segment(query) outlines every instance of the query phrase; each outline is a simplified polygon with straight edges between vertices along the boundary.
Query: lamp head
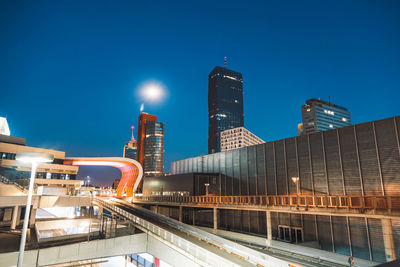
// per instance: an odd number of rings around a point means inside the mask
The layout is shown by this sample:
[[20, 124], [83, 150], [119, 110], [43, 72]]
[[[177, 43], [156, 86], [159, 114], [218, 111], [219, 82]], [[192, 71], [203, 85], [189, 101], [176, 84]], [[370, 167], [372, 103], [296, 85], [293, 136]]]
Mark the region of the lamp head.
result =
[[293, 177], [291, 178], [292, 180], [295, 184], [299, 181], [299, 177]]
[[46, 163], [53, 162], [54, 159], [54, 155], [46, 153], [34, 152], [20, 152], [16, 154], [16, 159], [17, 161], [33, 163]]

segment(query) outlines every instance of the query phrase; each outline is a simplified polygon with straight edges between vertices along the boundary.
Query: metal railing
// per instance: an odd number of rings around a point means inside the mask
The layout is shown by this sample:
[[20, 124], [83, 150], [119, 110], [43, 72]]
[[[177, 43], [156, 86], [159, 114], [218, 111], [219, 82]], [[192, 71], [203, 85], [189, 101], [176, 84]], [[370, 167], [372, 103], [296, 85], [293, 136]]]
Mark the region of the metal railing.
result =
[[[183, 224], [172, 219], [156, 214], [144, 209], [138, 209], [142, 212], [150, 214], [157, 217], [160, 221], [167, 222], [169, 226], [198, 239], [222, 250], [222, 251], [258, 266], [287, 266], [288, 262], [270, 256], [256, 251], [236, 243], [188, 225]], [[179, 249], [192, 256], [204, 263], [214, 266], [240, 266], [222, 257], [171, 232], [116, 206], [101, 199], [95, 199], [96, 203], [118, 214], [123, 217], [132, 221], [154, 235], [174, 245]]]
[[279, 195], [267, 196], [262, 196], [137, 196], [134, 198], [134, 202], [147, 202], [168, 203], [191, 204], [229, 205], [242, 206], [276, 207], [297, 207], [297, 206], [306, 208], [310, 207], [323, 208], [342, 208], [363, 209], [386, 210], [400, 210], [400, 196], [347, 196], [307, 195], [301, 195], [297, 197], [296, 195]]
[[[3, 184], [8, 184], [15, 185], [18, 189], [27, 194], [28, 192], [28, 187], [29, 183], [29, 179], [26, 179], [28, 182], [26, 185], [22, 185], [17, 182], [9, 180], [9, 179], [1, 175], [0, 176], [0, 182], [5, 183]], [[34, 185], [34, 189], [37, 189], [37, 185]], [[19, 180], [21, 180], [20, 178]]]

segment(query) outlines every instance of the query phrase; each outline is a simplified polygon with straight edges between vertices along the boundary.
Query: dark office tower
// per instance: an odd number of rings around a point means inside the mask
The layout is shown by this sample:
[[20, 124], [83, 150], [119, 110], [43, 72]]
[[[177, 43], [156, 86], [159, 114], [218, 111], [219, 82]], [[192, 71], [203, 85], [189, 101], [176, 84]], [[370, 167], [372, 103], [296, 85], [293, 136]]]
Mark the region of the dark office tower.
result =
[[162, 174], [163, 166], [164, 139], [164, 123], [155, 121], [151, 121], [146, 123], [145, 135], [144, 144], [144, 161], [143, 165], [144, 171], [144, 175], [153, 176], [159, 176]]
[[143, 112], [139, 115], [138, 140], [137, 161], [142, 165], [143, 169], [144, 175], [149, 175], [156, 176], [162, 174], [163, 164], [164, 140], [164, 123], [157, 122], [157, 116], [148, 114]]
[[303, 119], [302, 127], [297, 126], [301, 128], [301, 132], [299, 128], [299, 135], [329, 130], [337, 128], [340, 128], [351, 125], [351, 116], [349, 111], [344, 107], [339, 106], [319, 99], [308, 99], [305, 105], [302, 105], [302, 121]]
[[131, 126], [132, 132], [131, 140], [128, 142], [126, 142], [124, 148], [123, 153], [123, 157], [129, 158], [132, 159], [137, 160], [137, 146], [135, 138], [134, 140], [133, 132], [134, 126]]
[[220, 146], [220, 133], [225, 130], [244, 126], [243, 99], [243, 85], [242, 74], [228, 69], [226, 67], [226, 57], [225, 60], [225, 68], [217, 66], [213, 69], [209, 75], [208, 92], [208, 108], [209, 124], [208, 147], [208, 154], [219, 152], [221, 151]]

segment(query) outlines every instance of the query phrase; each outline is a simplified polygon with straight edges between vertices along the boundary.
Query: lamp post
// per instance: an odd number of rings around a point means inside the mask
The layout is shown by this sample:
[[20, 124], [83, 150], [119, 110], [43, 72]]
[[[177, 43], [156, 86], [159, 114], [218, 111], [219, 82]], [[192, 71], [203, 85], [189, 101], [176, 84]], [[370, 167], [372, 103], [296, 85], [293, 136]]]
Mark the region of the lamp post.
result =
[[208, 183], [203, 184], [206, 186], [206, 196], [208, 196], [208, 188], [210, 184]]
[[299, 185], [300, 185], [299, 181], [299, 177], [293, 177], [291, 178], [294, 183], [296, 184], [297, 198], [297, 204], [296, 208], [299, 209]]
[[50, 154], [35, 152], [19, 152], [16, 156], [16, 161], [26, 162], [31, 164], [31, 174], [28, 193], [23, 226], [21, 237], [17, 266], [20, 267], [23, 265], [23, 259], [26, 240], [26, 236], [30, 215], [30, 209], [32, 198], [34, 183], [36, 172], [37, 167], [39, 163], [51, 162], [54, 160], [54, 156]]

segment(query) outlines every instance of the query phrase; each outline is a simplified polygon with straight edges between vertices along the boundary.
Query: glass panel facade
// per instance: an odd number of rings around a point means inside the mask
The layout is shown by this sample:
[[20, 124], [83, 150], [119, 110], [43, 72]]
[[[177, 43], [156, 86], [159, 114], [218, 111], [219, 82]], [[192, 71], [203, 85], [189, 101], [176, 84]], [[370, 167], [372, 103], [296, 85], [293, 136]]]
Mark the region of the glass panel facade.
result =
[[[397, 125], [398, 117], [379, 121], [365, 123], [328, 131], [310, 134], [238, 149], [174, 162], [171, 169], [173, 174], [197, 172], [227, 174], [221, 178], [224, 182], [225, 194], [230, 195], [275, 195], [296, 194], [295, 184], [291, 181], [291, 177], [299, 175], [300, 179], [301, 194], [309, 194], [324, 195], [328, 193], [332, 195], [361, 195], [364, 190], [364, 195], [383, 195], [382, 186], [386, 195], [400, 195], [400, 155], [396, 130], [399, 126]], [[381, 165], [381, 173], [378, 171]]]

